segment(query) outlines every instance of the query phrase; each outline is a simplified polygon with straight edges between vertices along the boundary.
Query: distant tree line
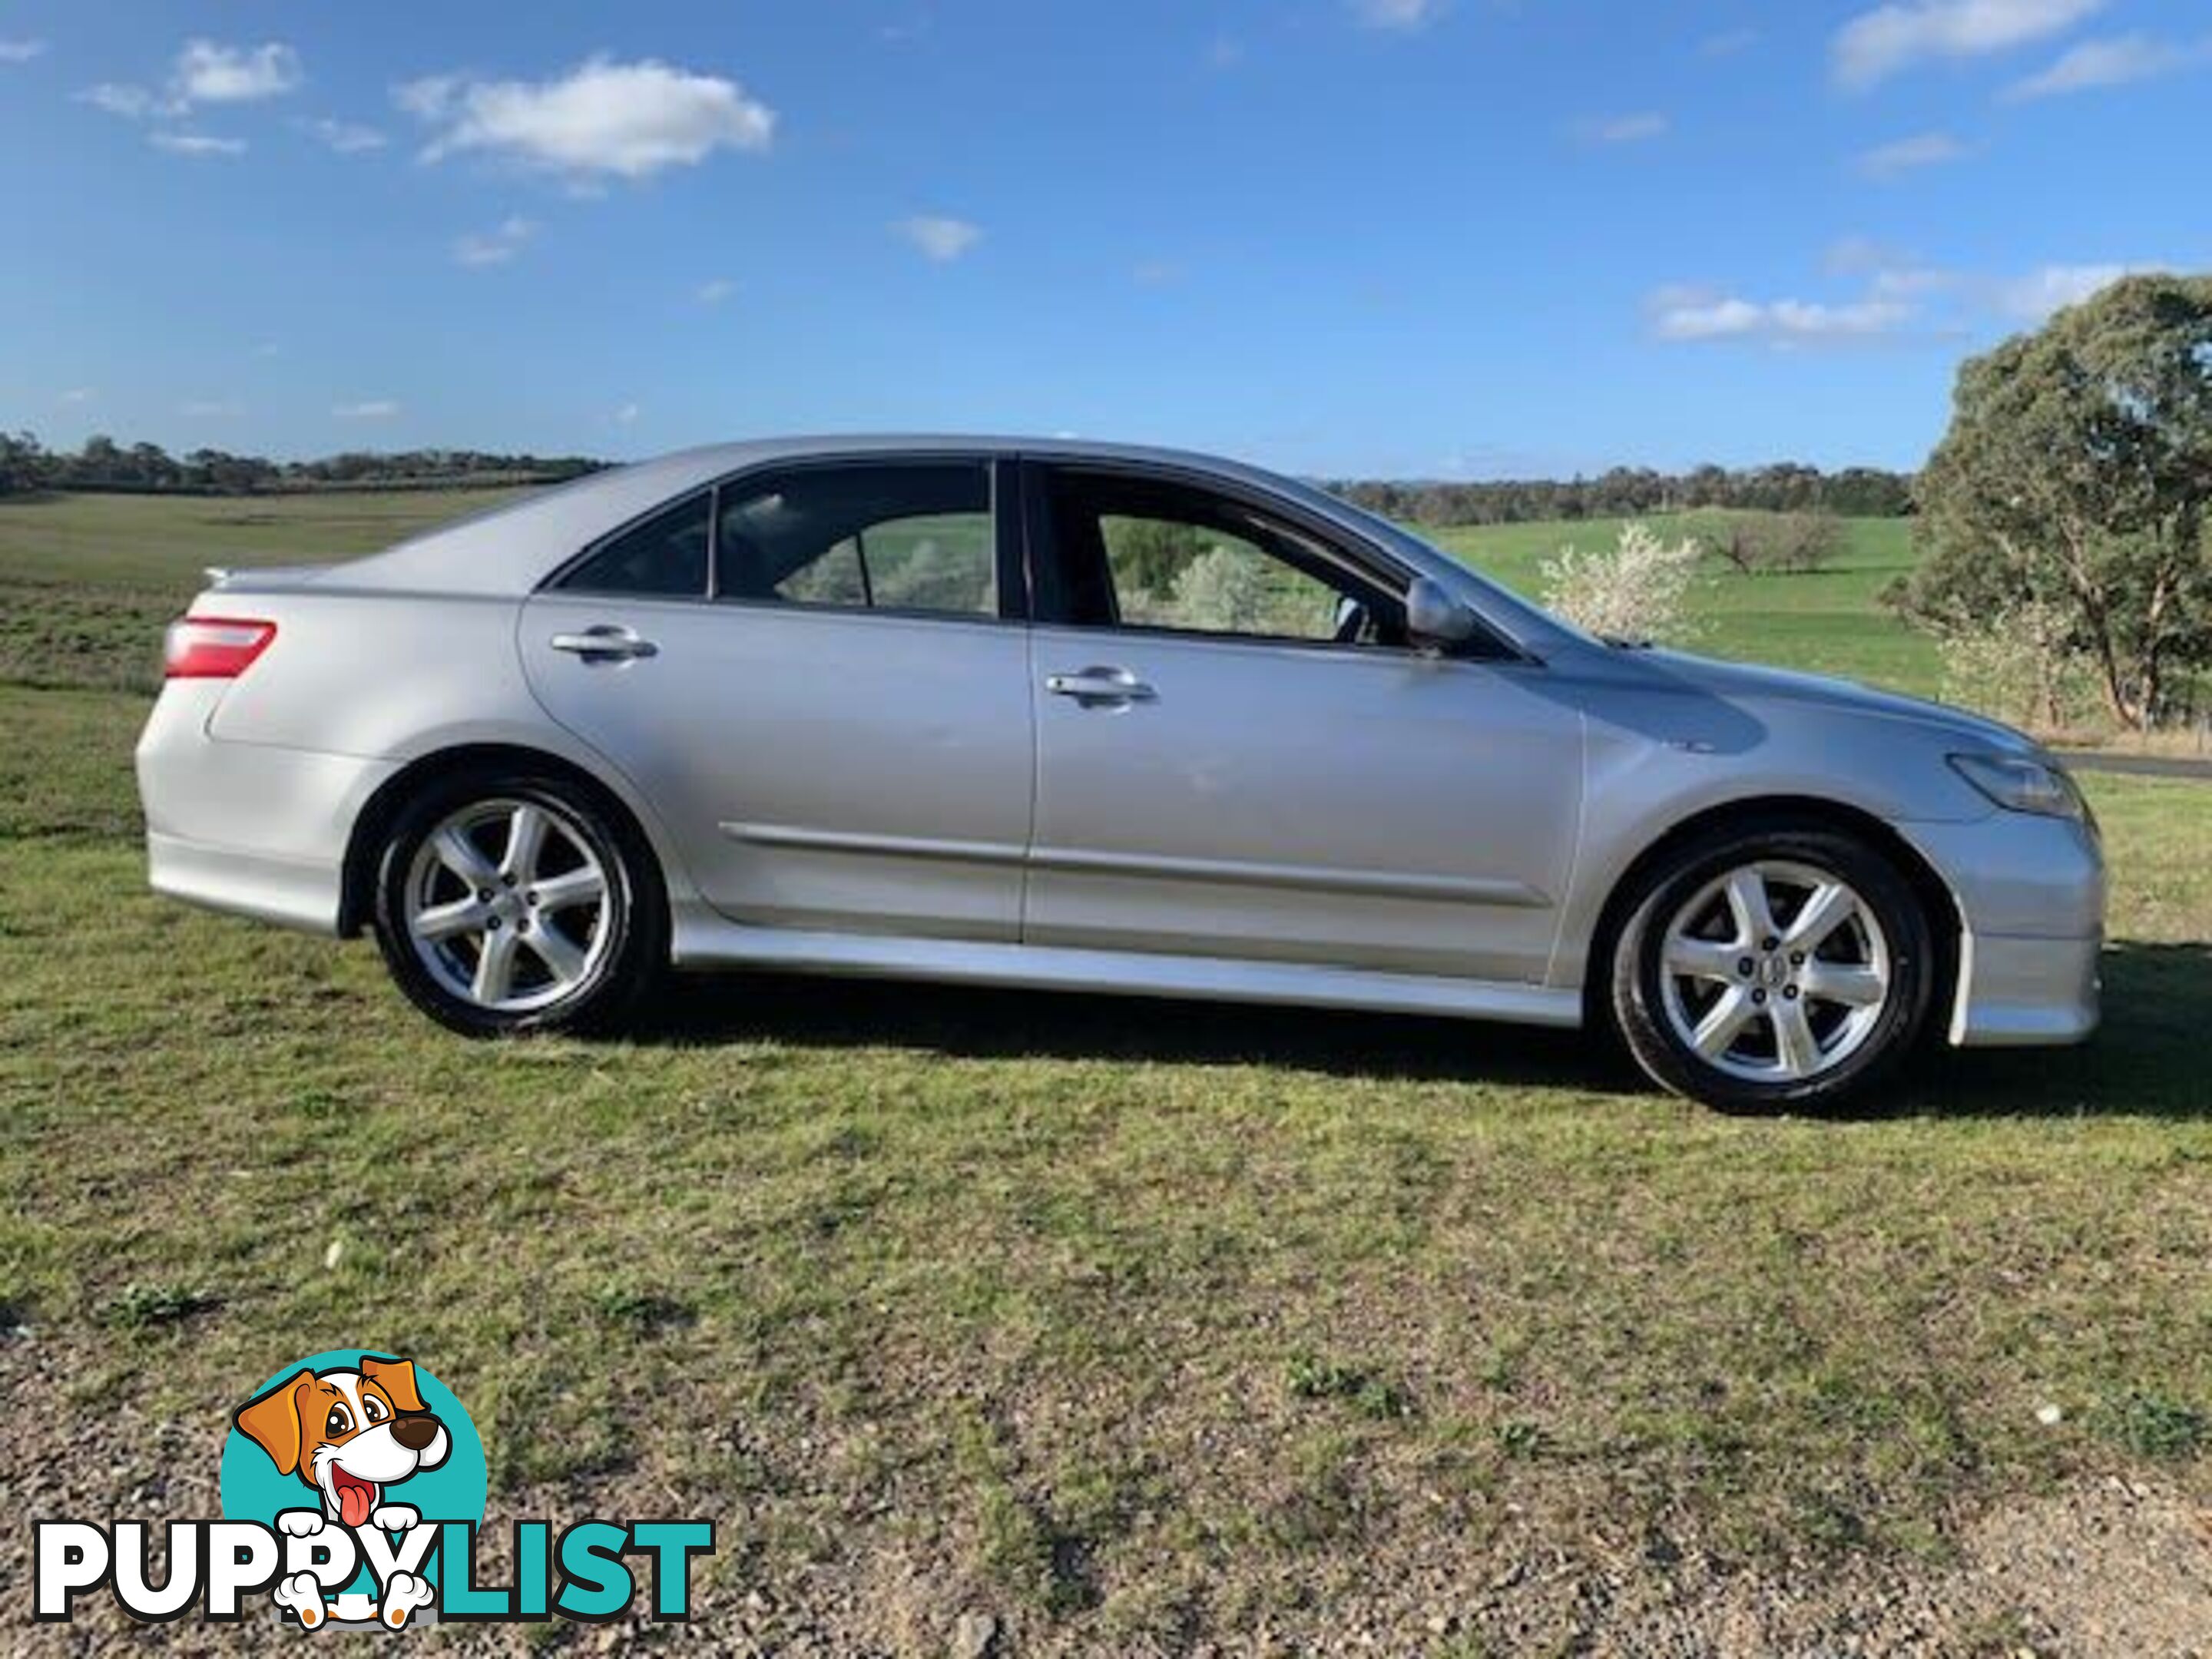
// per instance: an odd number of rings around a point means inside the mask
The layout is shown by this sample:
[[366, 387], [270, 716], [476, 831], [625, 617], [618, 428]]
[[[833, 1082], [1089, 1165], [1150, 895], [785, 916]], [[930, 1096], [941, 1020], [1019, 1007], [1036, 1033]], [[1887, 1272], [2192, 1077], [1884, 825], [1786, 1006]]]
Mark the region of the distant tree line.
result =
[[549, 457], [459, 450], [420, 450], [386, 453], [351, 452], [313, 460], [283, 462], [204, 447], [176, 457], [154, 443], [138, 442], [126, 447], [105, 435], [94, 435], [76, 453], [46, 449], [32, 433], [0, 434], [0, 495], [57, 490], [226, 495], [386, 487], [453, 487], [552, 482], [575, 477], [607, 465], [586, 456]]
[[1664, 473], [1646, 468], [1617, 467], [1595, 477], [1556, 481], [1435, 482], [1334, 481], [1326, 487], [1367, 508], [1402, 521], [1454, 525], [1626, 518], [1705, 509], [1747, 510], [1773, 513], [1825, 513], [1846, 517], [1897, 517], [1913, 511], [1914, 475], [1861, 466], [1829, 473], [1810, 465], [1785, 463], [1733, 471], [1708, 464], [1685, 473]]
[[[1913, 476], [1860, 466], [1830, 473], [1811, 466], [1786, 463], [1737, 471], [1709, 465], [1681, 474], [1620, 466], [1592, 478], [1481, 482], [1328, 480], [1326, 487], [1387, 517], [1433, 524], [1480, 524], [1629, 517], [1705, 509], [1830, 514], [1840, 516], [1901, 516], [1912, 511]], [[32, 433], [0, 434], [0, 495], [47, 490], [244, 494], [325, 489], [457, 486], [559, 481], [608, 465], [595, 458], [454, 450], [349, 452], [313, 460], [283, 461], [204, 447], [178, 456], [153, 443], [121, 444], [106, 435], [94, 435], [76, 453], [46, 448]]]

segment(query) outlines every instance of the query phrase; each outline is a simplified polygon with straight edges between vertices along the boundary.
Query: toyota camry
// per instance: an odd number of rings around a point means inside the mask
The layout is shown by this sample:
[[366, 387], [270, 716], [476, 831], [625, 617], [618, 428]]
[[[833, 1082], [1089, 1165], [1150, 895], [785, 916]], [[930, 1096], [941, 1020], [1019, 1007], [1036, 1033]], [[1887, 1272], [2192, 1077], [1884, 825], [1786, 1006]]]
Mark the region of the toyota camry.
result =
[[373, 934], [398, 988], [426, 1014], [482, 1036], [618, 1024], [663, 970], [740, 966], [1468, 1016], [1615, 1034], [1658, 1083], [1728, 1109], [1823, 1109], [1875, 1086], [1924, 1041], [1969, 1047], [2075, 1042], [2095, 1026], [2104, 884], [2096, 825], [2065, 771], [2022, 735], [1972, 715], [1847, 684], [1588, 637], [1403, 530], [1319, 490], [1241, 465], [1179, 453], [1054, 441], [880, 438], [765, 441], [700, 449], [594, 475], [341, 565], [218, 572], [167, 639], [167, 682], [137, 752], [153, 886], [179, 899], [330, 935]]

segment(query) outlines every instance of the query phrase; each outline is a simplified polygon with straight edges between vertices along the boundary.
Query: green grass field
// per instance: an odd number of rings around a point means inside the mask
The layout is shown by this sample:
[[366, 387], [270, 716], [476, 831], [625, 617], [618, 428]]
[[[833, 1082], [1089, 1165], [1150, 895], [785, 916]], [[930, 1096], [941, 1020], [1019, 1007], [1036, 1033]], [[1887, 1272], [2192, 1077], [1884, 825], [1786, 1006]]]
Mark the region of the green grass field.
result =
[[[1745, 576], [1713, 560], [1698, 592], [1696, 608], [1703, 629], [1692, 649], [1858, 679], [1919, 696], [1936, 696], [1941, 690], [1940, 665], [1932, 641], [1910, 629], [1877, 602], [1881, 590], [1913, 564], [1907, 520], [1852, 520], [1844, 521], [1843, 546], [1830, 568], [1816, 573]], [[1533, 599], [1542, 596], [1541, 563], [1567, 544], [1590, 550], [1613, 545], [1622, 521], [1595, 520], [1571, 524], [1534, 524], [1459, 528], [1426, 534], [1473, 566]], [[1646, 521], [1668, 540], [1678, 539], [1695, 520], [1656, 514]]]
[[[468, 1045], [422, 1022], [386, 983], [372, 947], [295, 937], [158, 902], [145, 891], [129, 763], [160, 626], [205, 562], [331, 556], [453, 508], [451, 498], [0, 505], [0, 1486], [22, 1514], [209, 1514], [226, 1415], [267, 1372], [307, 1352], [372, 1343], [427, 1364], [471, 1406], [493, 1460], [492, 1516], [704, 1514], [720, 1523], [697, 1632], [732, 1646], [941, 1653], [963, 1612], [998, 1620], [1001, 1651], [1326, 1650], [1364, 1635], [1382, 1651], [1616, 1651], [1739, 1583], [1784, 1587], [1747, 1646], [1822, 1651], [1837, 1631], [1875, 1629], [1899, 1586], [1945, 1584], [1940, 1651], [2012, 1651], [2051, 1620], [2034, 1581], [1977, 1567], [1984, 1524], [2107, 1481], [2212, 1501], [2212, 1100], [2200, 1043], [2212, 1004], [2212, 792], [2191, 784], [2095, 781], [2115, 869], [2108, 1031], [2087, 1051], [1946, 1060], [1922, 1074], [1890, 1117], [1849, 1123], [1732, 1121], [1642, 1091], [1580, 1039], [1437, 1022], [750, 977], [686, 983], [628, 1040]], [[1902, 551], [1865, 526], [1841, 575], [1774, 579], [1718, 616], [1716, 643], [1752, 650], [1789, 633], [1828, 665], [1910, 684], [1912, 653], [1852, 605]], [[1513, 580], [1546, 544], [1534, 530], [1451, 538]], [[11, 1642], [29, 1640], [21, 1550], [0, 1554]]]

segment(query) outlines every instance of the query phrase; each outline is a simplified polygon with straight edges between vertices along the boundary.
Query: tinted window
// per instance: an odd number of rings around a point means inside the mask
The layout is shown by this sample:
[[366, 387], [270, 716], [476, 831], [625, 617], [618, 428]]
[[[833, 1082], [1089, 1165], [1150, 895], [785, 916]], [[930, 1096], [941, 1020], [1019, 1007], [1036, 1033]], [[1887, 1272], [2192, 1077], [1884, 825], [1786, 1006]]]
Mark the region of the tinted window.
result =
[[716, 592], [720, 598], [750, 601], [906, 610], [995, 617], [999, 613], [996, 543], [988, 469], [981, 463], [887, 463], [800, 469], [724, 488], [718, 532]]
[[1175, 520], [1108, 514], [1098, 521], [1119, 614], [1124, 624], [1324, 641], [1335, 637], [1340, 594], [1336, 589], [1284, 562], [1244, 536]]
[[711, 494], [701, 494], [667, 509], [612, 538], [588, 557], [561, 582], [563, 588], [642, 596], [702, 597], [706, 592], [712, 509]]
[[1062, 470], [1049, 474], [1048, 495], [1060, 620], [1085, 625], [1141, 627], [1254, 638], [1340, 643], [1403, 643], [1402, 606], [1340, 564], [1326, 546], [1310, 535], [1231, 499], [1180, 484]]

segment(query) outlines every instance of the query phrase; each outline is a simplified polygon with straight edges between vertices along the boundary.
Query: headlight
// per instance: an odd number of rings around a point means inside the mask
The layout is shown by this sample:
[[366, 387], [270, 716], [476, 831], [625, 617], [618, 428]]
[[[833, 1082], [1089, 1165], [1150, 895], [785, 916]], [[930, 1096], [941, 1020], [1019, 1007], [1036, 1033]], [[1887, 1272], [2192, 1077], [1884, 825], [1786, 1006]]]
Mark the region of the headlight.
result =
[[2077, 820], [2085, 818], [2086, 802], [2070, 777], [2059, 767], [2028, 757], [1990, 753], [1948, 756], [1949, 763], [1977, 790], [2001, 807], [2020, 812]]

